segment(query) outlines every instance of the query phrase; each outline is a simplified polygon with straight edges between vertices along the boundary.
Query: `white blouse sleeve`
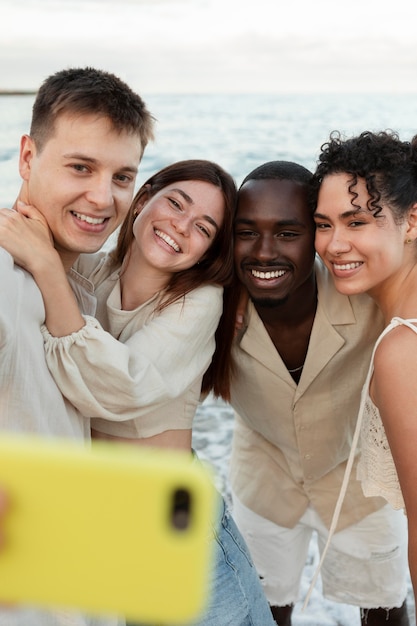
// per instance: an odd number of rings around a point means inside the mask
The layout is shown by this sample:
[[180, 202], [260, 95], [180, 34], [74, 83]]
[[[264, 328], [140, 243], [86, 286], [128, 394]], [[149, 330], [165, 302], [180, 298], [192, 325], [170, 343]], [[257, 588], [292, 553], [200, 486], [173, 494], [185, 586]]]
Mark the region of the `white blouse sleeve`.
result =
[[177, 398], [193, 385], [197, 379], [202, 377], [209, 365], [215, 348], [214, 334], [222, 311], [222, 289], [214, 286], [205, 286], [195, 290], [153, 317], [123, 343], [114, 338], [104, 330], [96, 319], [86, 316], [86, 324], [81, 330], [64, 337], [52, 337], [44, 325], [42, 329], [48, 366], [64, 396], [85, 416], [117, 421], [135, 419], [158, 407], [165, 402]]

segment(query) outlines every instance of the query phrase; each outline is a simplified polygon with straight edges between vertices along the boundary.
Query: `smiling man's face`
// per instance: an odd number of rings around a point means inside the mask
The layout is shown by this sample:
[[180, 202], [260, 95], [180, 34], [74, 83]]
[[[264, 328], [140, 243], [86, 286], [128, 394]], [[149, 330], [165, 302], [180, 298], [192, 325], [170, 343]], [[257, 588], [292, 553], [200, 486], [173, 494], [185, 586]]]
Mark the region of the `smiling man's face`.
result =
[[20, 157], [20, 172], [23, 182], [20, 199], [29, 204], [33, 204], [46, 218], [53, 236], [56, 248], [66, 266], [70, 267], [81, 252], [94, 252], [100, 249], [110, 235], [120, 224], [126, 215], [133, 197], [136, 176], [142, 152], [139, 135], [115, 130], [108, 118], [89, 115], [74, 115], [63, 114], [56, 119], [54, 131], [39, 151], [32, 139], [26, 135], [22, 138]]
[[274, 306], [283, 302], [311, 276], [315, 258], [314, 241], [315, 228], [312, 214], [307, 201], [307, 192], [301, 184], [288, 180], [262, 179], [248, 181], [240, 188], [237, 212], [235, 219], [235, 263], [237, 275], [248, 291], [251, 298], [254, 302], [263, 306]]

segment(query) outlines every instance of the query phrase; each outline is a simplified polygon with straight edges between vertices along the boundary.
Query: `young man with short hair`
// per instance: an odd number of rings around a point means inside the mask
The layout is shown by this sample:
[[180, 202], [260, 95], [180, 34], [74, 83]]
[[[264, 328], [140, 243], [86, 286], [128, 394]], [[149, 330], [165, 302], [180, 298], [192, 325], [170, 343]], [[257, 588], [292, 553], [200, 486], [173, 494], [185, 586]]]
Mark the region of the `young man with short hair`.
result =
[[[153, 137], [153, 119], [142, 99], [122, 81], [112, 74], [91, 68], [76, 68], [61, 71], [47, 78], [40, 88], [34, 103], [30, 135], [24, 135], [21, 140], [19, 168], [23, 183], [16, 200], [37, 206], [48, 222], [55, 246], [63, 262], [83, 312], [95, 314], [95, 297], [88, 289], [86, 281], [71, 268], [80, 253], [97, 251], [123, 220], [132, 200], [138, 168], [146, 145]], [[45, 315], [41, 293], [31, 275], [13, 263], [13, 258], [0, 247], [0, 430], [13, 431], [90, 440], [90, 420], [82, 416], [61, 394], [46, 366], [41, 328]], [[45, 611], [30, 607], [12, 607], [0, 609], [0, 626], [112, 626], [125, 623], [115, 618], [94, 618], [65, 610]], [[0, 212], [0, 226], [6, 219], [9, 228], [16, 219], [22, 224], [26, 218], [13, 210], [3, 208]], [[31, 231], [27, 228], [26, 234], [29, 239]]]

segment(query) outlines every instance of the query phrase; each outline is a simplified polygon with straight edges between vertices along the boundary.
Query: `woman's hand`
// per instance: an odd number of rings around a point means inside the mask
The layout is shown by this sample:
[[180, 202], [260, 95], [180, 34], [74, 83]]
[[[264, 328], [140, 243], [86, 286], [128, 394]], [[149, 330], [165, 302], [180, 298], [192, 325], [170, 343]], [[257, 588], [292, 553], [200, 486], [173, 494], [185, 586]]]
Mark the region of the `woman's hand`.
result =
[[55, 259], [57, 253], [54, 248], [52, 236], [45, 218], [35, 207], [17, 201], [16, 209], [0, 209], [0, 245], [12, 255], [16, 263], [32, 273], [38, 266], [50, 263], [51, 259]]
[[4, 247], [13, 257], [16, 263], [32, 274], [42, 294], [45, 306], [45, 322], [52, 336], [62, 336], [75, 332], [84, 326], [85, 322], [79, 311], [78, 305], [67, 278], [59, 253], [55, 250], [51, 233], [45, 218], [36, 208], [19, 201], [16, 204], [16, 210], [0, 209], [0, 246]]

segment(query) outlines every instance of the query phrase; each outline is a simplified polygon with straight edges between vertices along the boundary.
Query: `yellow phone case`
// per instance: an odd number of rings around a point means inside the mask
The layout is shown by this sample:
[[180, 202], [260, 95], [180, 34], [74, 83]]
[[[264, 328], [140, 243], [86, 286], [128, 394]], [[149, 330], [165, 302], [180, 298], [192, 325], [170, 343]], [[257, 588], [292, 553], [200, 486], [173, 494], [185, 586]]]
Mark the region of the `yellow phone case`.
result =
[[10, 505], [2, 523], [6, 543], [0, 550], [0, 602], [22, 603], [51, 608], [58, 607], [75, 608], [92, 614], [119, 614], [133, 621], [174, 624], [196, 619], [204, 608], [207, 598], [207, 586], [212, 555], [210, 538], [215, 517], [217, 500], [211, 474], [185, 452], [165, 451], [123, 444], [96, 442], [90, 448], [73, 442], [1, 435], [0, 440], [0, 489], [4, 488], [10, 499]]

